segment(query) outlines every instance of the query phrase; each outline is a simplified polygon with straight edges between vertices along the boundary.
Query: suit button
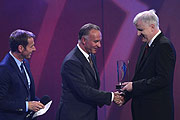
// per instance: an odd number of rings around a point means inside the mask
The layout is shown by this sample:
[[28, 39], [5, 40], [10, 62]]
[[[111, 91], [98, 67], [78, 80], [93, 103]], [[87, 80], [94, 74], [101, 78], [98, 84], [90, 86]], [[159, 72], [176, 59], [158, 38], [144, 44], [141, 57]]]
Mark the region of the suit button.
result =
[[25, 100], [28, 101], [28, 97], [27, 96]]
[[22, 109], [16, 109], [16, 111], [22, 112], [24, 110]]

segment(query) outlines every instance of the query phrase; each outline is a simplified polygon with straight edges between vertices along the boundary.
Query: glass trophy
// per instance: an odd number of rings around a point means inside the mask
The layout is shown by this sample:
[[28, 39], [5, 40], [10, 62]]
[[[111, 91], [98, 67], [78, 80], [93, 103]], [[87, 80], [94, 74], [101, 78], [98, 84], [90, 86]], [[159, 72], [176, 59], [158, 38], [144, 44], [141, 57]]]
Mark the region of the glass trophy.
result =
[[122, 83], [124, 82], [128, 82], [129, 80], [129, 60], [118, 60], [117, 63], [117, 76], [118, 84], [116, 85], [116, 89], [124, 94], [126, 93], [120, 89], [124, 88], [123, 87]]

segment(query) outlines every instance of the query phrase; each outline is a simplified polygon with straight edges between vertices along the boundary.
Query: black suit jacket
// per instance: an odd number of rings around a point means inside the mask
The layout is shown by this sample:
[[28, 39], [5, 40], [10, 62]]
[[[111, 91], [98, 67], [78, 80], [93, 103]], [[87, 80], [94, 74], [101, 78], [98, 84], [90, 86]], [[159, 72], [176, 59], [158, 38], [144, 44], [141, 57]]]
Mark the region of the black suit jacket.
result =
[[[109, 105], [110, 105], [111, 101], [111, 93], [109, 92], [100, 91], [99, 89], [100, 83], [99, 76], [97, 70], [96, 65], [94, 66], [96, 71], [97, 80], [96, 81], [94, 73], [89, 63], [85, 57], [76, 46], [65, 58], [62, 64], [61, 72], [62, 80], [62, 93], [59, 110], [57, 113], [57, 120], [97, 120], [97, 106], [103, 106], [104, 104]], [[93, 60], [95, 63], [95, 56], [93, 56]]]
[[130, 99], [132, 96], [132, 108], [133, 120], [173, 120], [174, 118], [174, 114], [173, 93], [173, 77], [176, 58], [176, 53], [174, 48], [171, 42], [161, 33], [156, 38], [153, 42], [148, 51], [147, 55], [143, 58], [142, 58], [145, 48], [146, 44], [142, 44], [141, 50], [136, 67], [135, 74], [133, 80], [133, 91], [126, 96], [126, 101]]
[[[8, 53], [2, 61], [1, 60], [0, 67], [0, 120], [23, 120], [27, 119], [24, 117], [28, 114], [26, 111], [26, 106], [25, 102], [29, 100], [36, 100], [35, 97], [35, 90], [34, 81], [32, 75], [30, 71], [29, 63], [25, 58], [25, 65], [26, 71], [27, 71], [30, 78], [31, 85], [29, 91], [27, 85], [23, 79], [23, 77], [15, 61], [9, 53]], [[28, 98], [30, 95], [30, 99]]]

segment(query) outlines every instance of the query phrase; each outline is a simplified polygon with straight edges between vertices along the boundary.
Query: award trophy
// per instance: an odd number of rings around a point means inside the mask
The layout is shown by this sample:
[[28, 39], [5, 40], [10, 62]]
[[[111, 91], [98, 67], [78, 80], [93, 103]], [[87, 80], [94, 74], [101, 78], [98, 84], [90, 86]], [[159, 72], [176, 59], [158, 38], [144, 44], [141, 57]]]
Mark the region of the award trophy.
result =
[[125, 82], [129, 81], [129, 60], [118, 60], [117, 63], [117, 70], [118, 84], [116, 85], [116, 89], [120, 92], [121, 92], [122, 95], [125, 95], [125, 91], [120, 90], [124, 87], [123, 86], [122, 83]]

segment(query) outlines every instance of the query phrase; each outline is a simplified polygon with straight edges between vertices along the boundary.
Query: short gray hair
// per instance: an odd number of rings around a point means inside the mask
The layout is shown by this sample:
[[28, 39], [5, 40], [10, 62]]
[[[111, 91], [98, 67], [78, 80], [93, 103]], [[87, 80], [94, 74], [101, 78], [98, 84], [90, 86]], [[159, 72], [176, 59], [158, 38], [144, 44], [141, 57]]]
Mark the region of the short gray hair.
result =
[[94, 24], [90, 23], [83, 25], [80, 30], [78, 36], [78, 40], [81, 40], [82, 36], [86, 36], [90, 34], [89, 33], [92, 29], [99, 30], [100, 32], [100, 27]]
[[133, 21], [134, 24], [136, 25], [138, 21], [139, 20], [140, 20], [145, 23], [149, 25], [152, 24], [154, 24], [158, 29], [159, 27], [159, 19], [157, 15], [154, 13], [156, 12], [153, 8], [152, 10], [146, 11], [141, 12], [136, 15]]

